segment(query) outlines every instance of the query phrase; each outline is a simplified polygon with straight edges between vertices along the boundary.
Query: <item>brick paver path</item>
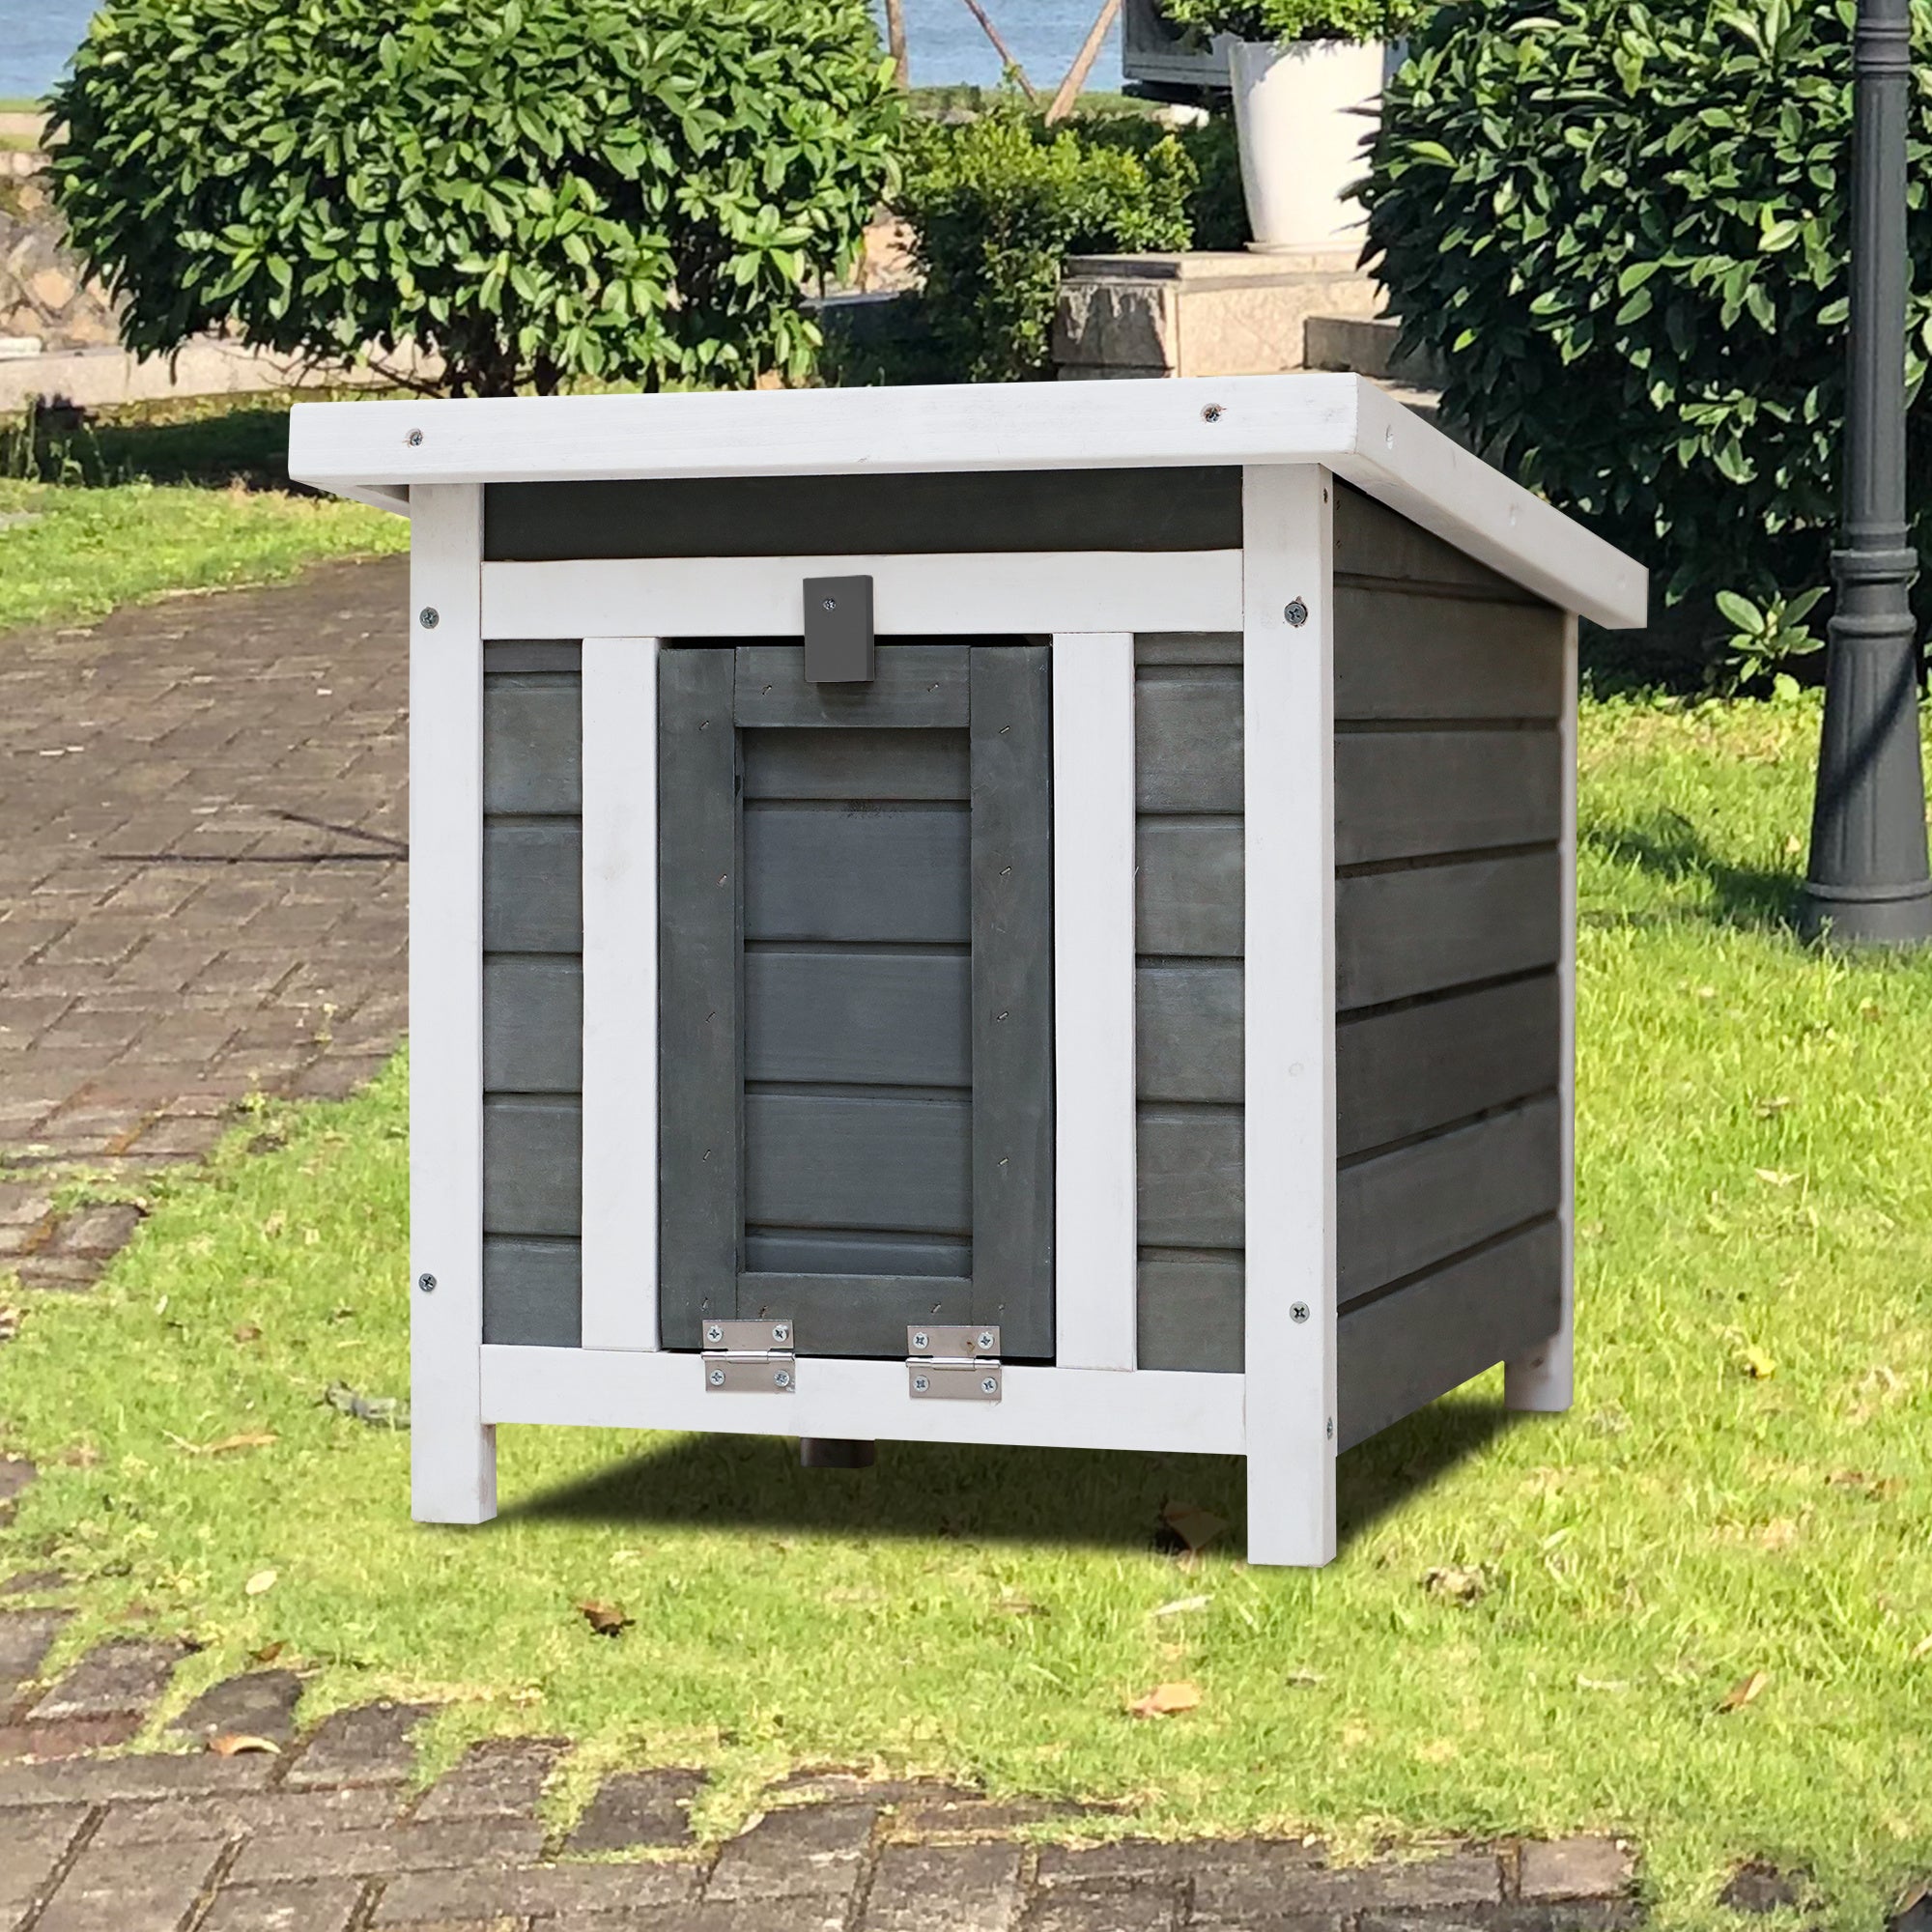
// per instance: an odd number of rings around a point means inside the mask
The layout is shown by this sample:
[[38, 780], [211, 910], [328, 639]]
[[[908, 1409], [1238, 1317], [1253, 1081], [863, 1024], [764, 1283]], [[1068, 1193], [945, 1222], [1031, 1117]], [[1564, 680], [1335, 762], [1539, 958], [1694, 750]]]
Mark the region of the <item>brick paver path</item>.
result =
[[117, 1178], [202, 1154], [243, 1095], [342, 1094], [367, 1076], [396, 1045], [404, 1025], [406, 918], [406, 669], [400, 638], [407, 567], [398, 559], [317, 568], [295, 585], [181, 599], [119, 612], [89, 627], [39, 631], [0, 639], [0, 1261], [33, 1285], [85, 1284], [132, 1229], [134, 1209], [99, 1207], [54, 1224], [49, 1191], [74, 1170]]

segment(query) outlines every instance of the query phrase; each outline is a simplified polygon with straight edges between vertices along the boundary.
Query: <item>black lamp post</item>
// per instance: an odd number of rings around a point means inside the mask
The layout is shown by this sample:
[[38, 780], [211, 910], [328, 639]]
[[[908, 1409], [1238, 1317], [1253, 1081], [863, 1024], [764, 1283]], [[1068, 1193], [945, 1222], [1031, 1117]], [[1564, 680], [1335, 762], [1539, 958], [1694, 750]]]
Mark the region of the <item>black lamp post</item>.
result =
[[1932, 938], [1932, 910], [1918, 709], [1918, 649], [1909, 593], [1918, 569], [1906, 512], [1905, 355], [1909, 269], [1906, 192], [1911, 77], [1909, 0], [1860, 0], [1854, 43], [1855, 116], [1849, 358], [1840, 546], [1833, 553], [1835, 611], [1830, 622], [1825, 710], [1807, 878], [1800, 922], [1806, 935], [1848, 946], [1914, 946]]

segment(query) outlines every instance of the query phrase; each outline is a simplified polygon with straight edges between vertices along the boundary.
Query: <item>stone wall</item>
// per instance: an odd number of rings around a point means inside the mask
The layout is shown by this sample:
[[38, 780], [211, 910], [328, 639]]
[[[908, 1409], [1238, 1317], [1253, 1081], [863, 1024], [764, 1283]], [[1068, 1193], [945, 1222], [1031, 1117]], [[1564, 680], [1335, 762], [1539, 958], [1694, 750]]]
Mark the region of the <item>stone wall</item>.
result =
[[18, 354], [42, 352], [95, 348], [118, 342], [114, 301], [105, 290], [88, 278], [84, 266], [66, 244], [64, 226], [51, 203], [44, 152], [0, 151], [0, 338], [15, 338]]

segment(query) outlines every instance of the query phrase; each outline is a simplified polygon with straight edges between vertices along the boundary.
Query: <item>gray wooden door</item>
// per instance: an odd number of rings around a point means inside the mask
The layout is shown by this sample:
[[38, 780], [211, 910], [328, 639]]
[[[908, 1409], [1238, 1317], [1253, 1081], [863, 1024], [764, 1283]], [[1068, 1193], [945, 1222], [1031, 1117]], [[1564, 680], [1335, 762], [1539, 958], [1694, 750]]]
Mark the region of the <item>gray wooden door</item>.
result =
[[999, 1322], [1007, 1359], [1052, 1358], [1053, 1139], [1049, 673], [1045, 645], [881, 642], [875, 679], [862, 687], [808, 684], [797, 642], [668, 646], [660, 655], [661, 1310], [665, 1347], [696, 1350], [707, 1317], [788, 1318], [800, 1354], [904, 1356], [909, 1322]]

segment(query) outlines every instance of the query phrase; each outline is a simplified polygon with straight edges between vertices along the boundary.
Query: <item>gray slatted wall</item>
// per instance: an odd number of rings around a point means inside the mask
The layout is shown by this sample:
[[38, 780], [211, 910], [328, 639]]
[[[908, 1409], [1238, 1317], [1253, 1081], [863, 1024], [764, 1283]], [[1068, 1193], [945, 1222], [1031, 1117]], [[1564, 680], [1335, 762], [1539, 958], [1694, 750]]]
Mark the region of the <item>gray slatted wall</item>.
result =
[[[1336, 504], [1338, 1097], [1342, 1444], [1346, 1447], [1552, 1330], [1558, 1314], [1559, 1057], [1561, 615], [1345, 486]], [[1137, 639], [1140, 1361], [1147, 1368], [1239, 1370], [1243, 1354], [1241, 640], [1195, 636]]]
[[582, 903], [581, 898], [581, 653], [577, 642], [491, 642], [484, 647], [484, 1340], [489, 1343], [576, 1347], [581, 1335]]

